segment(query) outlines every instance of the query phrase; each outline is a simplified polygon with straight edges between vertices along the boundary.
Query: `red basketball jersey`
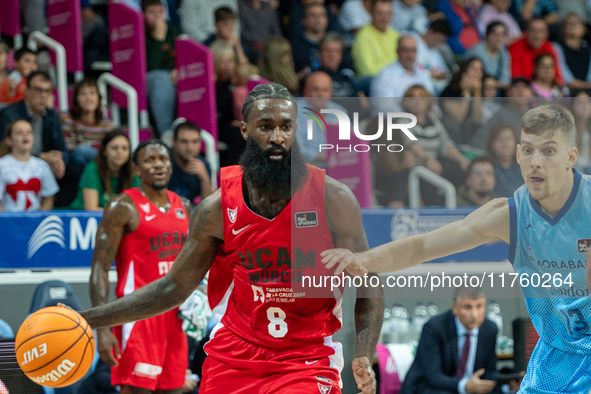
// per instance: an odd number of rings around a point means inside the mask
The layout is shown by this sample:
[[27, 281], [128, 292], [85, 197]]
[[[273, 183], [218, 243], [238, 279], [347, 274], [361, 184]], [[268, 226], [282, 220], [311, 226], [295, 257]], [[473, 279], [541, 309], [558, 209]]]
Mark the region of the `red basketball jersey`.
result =
[[[325, 212], [324, 190], [325, 184], [325, 171], [313, 166], [308, 166], [309, 175], [304, 185], [295, 194], [286, 208], [273, 219], [267, 219], [253, 212], [244, 201], [242, 183], [244, 174], [239, 166], [221, 168], [221, 186], [224, 235], [224, 243], [220, 248], [209, 277], [208, 294], [210, 306], [220, 321], [217, 328], [226, 327], [239, 337], [258, 346], [277, 349], [291, 349], [303, 346], [327, 344], [331, 342], [331, 337], [341, 326], [341, 291], [324, 298], [311, 298], [309, 291], [305, 297], [302, 287], [295, 282], [308, 273], [331, 275], [320, 261], [320, 252], [334, 247]], [[213, 345], [216, 329], [211, 336]]]
[[138, 212], [140, 220], [138, 228], [122, 238], [116, 258], [116, 265], [118, 277], [115, 293], [117, 297], [122, 297], [160, 278], [169, 272], [176, 257], [180, 252], [187, 239], [189, 219], [186, 213], [185, 208], [179, 196], [173, 192], [167, 191], [170, 208], [168, 212], [163, 212], [149, 200], [136, 187], [123, 191], [133, 200]]

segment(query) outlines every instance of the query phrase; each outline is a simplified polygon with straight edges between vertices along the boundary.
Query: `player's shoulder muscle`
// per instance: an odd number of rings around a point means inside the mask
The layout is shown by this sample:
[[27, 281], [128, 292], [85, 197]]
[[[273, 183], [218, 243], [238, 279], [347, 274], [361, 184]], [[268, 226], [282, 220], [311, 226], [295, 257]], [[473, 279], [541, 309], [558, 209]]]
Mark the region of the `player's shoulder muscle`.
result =
[[198, 204], [193, 211], [190, 222], [189, 227], [190, 236], [194, 238], [200, 238], [203, 236], [209, 236], [214, 238], [223, 239], [223, 226], [222, 203], [222, 198], [221, 189], [218, 189]]
[[501, 240], [508, 243], [510, 236], [510, 218], [509, 207], [507, 198], [498, 198], [492, 200], [483, 206], [474, 211], [464, 219], [464, 225], [484, 238], [488, 242], [496, 242]]
[[132, 220], [138, 216], [137, 209], [132, 199], [126, 193], [121, 193], [121, 194], [114, 196], [106, 205], [103, 213], [102, 224], [112, 227], [122, 227], [129, 224]]

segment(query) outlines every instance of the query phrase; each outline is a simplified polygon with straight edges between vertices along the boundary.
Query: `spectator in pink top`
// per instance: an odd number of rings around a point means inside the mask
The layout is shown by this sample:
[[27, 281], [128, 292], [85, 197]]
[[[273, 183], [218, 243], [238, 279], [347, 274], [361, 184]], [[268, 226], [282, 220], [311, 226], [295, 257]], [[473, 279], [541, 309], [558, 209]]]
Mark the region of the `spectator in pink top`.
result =
[[500, 21], [504, 23], [507, 28], [508, 41], [511, 43], [521, 38], [522, 32], [517, 22], [509, 12], [512, 0], [485, 0], [485, 3], [480, 10], [476, 23], [481, 37], [484, 39], [487, 27], [492, 21]]

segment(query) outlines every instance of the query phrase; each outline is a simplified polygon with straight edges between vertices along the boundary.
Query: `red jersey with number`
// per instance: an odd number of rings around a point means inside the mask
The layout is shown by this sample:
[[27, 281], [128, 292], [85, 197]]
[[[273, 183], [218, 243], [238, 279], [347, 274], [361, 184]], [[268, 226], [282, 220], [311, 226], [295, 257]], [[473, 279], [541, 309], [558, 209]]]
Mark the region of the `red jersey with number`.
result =
[[116, 257], [116, 265], [118, 277], [115, 293], [117, 297], [122, 297], [160, 278], [169, 272], [176, 257], [180, 252], [187, 239], [189, 219], [181, 199], [178, 195], [171, 191], [167, 191], [170, 208], [167, 212], [163, 212], [149, 200], [136, 187], [123, 191], [133, 200], [139, 215], [139, 224], [136, 230], [122, 237]]
[[316, 345], [333, 347], [331, 337], [341, 326], [341, 313], [342, 287], [331, 291], [330, 286], [322, 288], [321, 294], [307, 286], [302, 286], [303, 276], [315, 275], [320, 281], [323, 276], [331, 278], [332, 272], [325, 269], [320, 257], [320, 252], [334, 247], [325, 212], [325, 171], [313, 166], [308, 166], [309, 175], [303, 186], [295, 193], [290, 202], [274, 219], [268, 219], [253, 212], [245, 202], [243, 194], [243, 174], [240, 166], [222, 167], [221, 178], [224, 242], [210, 271], [208, 290], [210, 306], [220, 322], [212, 334], [206, 351], [217, 349], [215, 332], [224, 326], [240, 338], [258, 346], [276, 349], [291, 349]]

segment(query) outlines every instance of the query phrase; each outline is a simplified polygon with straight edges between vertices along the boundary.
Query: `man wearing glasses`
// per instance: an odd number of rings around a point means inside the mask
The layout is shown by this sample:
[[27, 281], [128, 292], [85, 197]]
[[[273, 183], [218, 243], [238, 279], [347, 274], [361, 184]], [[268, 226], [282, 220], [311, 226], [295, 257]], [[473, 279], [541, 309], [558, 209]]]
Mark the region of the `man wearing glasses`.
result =
[[81, 170], [74, 165], [67, 166], [69, 158], [64, 139], [58, 114], [48, 106], [52, 99], [53, 89], [50, 77], [45, 71], [34, 71], [28, 77], [24, 99], [0, 111], [0, 142], [4, 139], [6, 126], [11, 122], [24, 119], [30, 122], [33, 127], [34, 139], [32, 154], [44, 160], [49, 164], [53, 174], [58, 181], [61, 190], [56, 197], [56, 206], [67, 206], [76, 195], [78, 180]]

